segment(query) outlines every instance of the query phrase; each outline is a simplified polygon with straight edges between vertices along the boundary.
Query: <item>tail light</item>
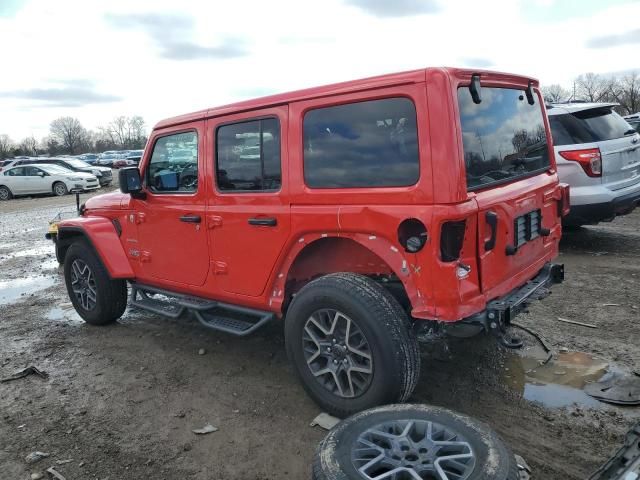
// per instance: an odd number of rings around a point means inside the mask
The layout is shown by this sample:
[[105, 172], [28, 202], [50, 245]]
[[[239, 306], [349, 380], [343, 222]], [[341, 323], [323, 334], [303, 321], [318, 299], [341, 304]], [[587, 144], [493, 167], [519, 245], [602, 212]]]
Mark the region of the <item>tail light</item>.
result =
[[459, 259], [464, 239], [466, 223], [464, 219], [461, 221], [445, 222], [442, 226], [440, 240], [440, 252], [442, 261], [447, 262], [452, 262]]
[[602, 177], [602, 158], [599, 148], [594, 148], [591, 149], [564, 151], [559, 152], [564, 159], [578, 162], [589, 177]]
[[559, 216], [563, 217], [567, 216], [570, 211], [570, 186], [567, 184], [560, 184], [559, 189], [560, 187], [560, 197], [558, 205], [559, 212]]

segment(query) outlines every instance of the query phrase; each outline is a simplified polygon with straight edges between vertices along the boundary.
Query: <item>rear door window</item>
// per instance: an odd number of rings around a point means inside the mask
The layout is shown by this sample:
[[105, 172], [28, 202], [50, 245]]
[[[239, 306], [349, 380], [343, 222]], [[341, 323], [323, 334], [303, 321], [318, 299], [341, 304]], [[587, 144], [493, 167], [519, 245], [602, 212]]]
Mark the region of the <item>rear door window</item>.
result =
[[619, 115], [609, 107], [589, 109], [571, 113], [553, 115], [549, 117], [554, 143], [557, 146], [595, 142], [616, 139], [632, 133], [630, 125]]
[[305, 114], [303, 124], [304, 150], [304, 178], [308, 187], [323, 188], [347, 188], [409, 186], [417, 182], [419, 175], [418, 138], [415, 106], [409, 98], [388, 98], [314, 109]]
[[474, 190], [494, 184], [507, 182], [548, 169], [550, 165], [547, 139], [542, 110], [538, 97], [534, 95], [534, 105], [529, 105], [524, 91], [514, 89], [482, 87], [482, 102], [475, 104], [467, 87], [460, 87], [458, 91], [458, 98], [468, 190]]

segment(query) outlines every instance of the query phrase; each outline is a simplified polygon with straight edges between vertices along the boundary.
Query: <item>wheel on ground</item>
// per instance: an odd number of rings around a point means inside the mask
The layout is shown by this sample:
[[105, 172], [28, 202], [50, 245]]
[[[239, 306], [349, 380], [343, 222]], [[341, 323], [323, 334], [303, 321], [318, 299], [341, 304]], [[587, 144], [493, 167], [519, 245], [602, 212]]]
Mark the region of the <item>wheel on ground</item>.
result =
[[493, 430], [484, 424], [469, 417], [441, 408], [424, 405], [389, 405], [368, 410], [344, 420], [331, 430], [318, 446], [313, 465], [313, 480], [375, 480], [380, 479], [417, 480], [517, 480], [519, 473], [514, 456]]
[[127, 293], [126, 280], [112, 280], [100, 259], [92, 248], [83, 241], [74, 242], [68, 249], [64, 259], [64, 271], [66, 287], [71, 301], [79, 315], [89, 324], [98, 325], [103, 325], [113, 322], [122, 316], [126, 308], [127, 300]]
[[306, 391], [324, 410], [341, 418], [377, 405], [405, 401], [413, 392], [419, 376], [420, 359], [417, 341], [411, 331], [408, 317], [395, 298], [379, 284], [366, 277], [349, 273], [337, 273], [324, 276], [305, 285], [295, 296], [286, 314], [285, 327], [285, 340], [288, 356]]
[[67, 194], [68, 192], [67, 186], [62, 182], [55, 182], [53, 185], [53, 193], [57, 196], [63, 196]]
[[8, 187], [4, 186], [0, 186], [0, 201], [10, 200], [13, 196], [12, 193]]

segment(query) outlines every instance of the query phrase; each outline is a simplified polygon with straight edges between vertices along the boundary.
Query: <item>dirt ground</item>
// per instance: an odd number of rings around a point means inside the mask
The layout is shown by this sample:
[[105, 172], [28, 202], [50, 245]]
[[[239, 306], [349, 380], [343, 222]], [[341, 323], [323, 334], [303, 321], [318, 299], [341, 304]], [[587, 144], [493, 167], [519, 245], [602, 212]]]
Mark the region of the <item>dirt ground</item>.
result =
[[[74, 199], [70, 197], [21, 199], [0, 203], [0, 378], [32, 365], [49, 373], [47, 380], [32, 376], [0, 385], [0, 479], [21, 480], [52, 466], [69, 480], [86, 479], [308, 479], [314, 448], [325, 432], [308, 424], [320, 412], [295, 379], [285, 356], [281, 326], [276, 324], [244, 340], [204, 329], [193, 319], [168, 320], [150, 313], [128, 310], [119, 323], [103, 328], [84, 325], [70, 306], [51, 243], [44, 239], [47, 223], [61, 208], [73, 209]], [[481, 338], [448, 341], [448, 353], [441, 344], [423, 347], [423, 368], [419, 386], [411, 400], [449, 407], [483, 420], [497, 430], [514, 451], [526, 458], [536, 479], [584, 479], [619, 446], [624, 433], [640, 419], [640, 408], [604, 406], [564, 383], [565, 370], [555, 370], [560, 386], [535, 382], [518, 354], [498, 348], [492, 338]], [[566, 349], [592, 354], [624, 371], [640, 370], [640, 211], [612, 223], [568, 233], [563, 240], [561, 260], [565, 263], [567, 280], [549, 298], [537, 303], [517, 321], [541, 334], [557, 352]], [[24, 458], [32, 451], [48, 452], [50, 456], [31, 465]], [[200, 437], [191, 431], [210, 423], [220, 430]], [[559, 322], [558, 317], [591, 323], [595, 329]], [[535, 340], [525, 333], [526, 352], [534, 350]]]

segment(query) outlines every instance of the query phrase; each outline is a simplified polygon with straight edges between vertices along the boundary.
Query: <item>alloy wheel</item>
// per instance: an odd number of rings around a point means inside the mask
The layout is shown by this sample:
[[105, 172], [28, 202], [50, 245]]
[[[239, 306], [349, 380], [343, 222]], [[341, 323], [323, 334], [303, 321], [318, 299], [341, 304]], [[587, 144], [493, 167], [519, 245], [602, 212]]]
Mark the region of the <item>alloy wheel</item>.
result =
[[88, 265], [82, 259], [75, 259], [72, 264], [71, 275], [71, 281], [72, 289], [76, 297], [82, 308], [88, 311], [92, 310], [96, 307], [97, 299], [97, 288], [94, 276]]
[[371, 382], [373, 375], [373, 360], [370, 346], [363, 332], [353, 320], [343, 313], [334, 309], [322, 309], [314, 312], [308, 319], [304, 326], [302, 342], [305, 359], [312, 374], [323, 387], [332, 393], [343, 398], [355, 398], [365, 393]]
[[377, 425], [362, 432], [355, 442], [352, 451], [352, 463], [363, 479], [370, 480], [463, 480], [468, 478], [475, 468], [476, 456], [469, 442], [453, 429], [431, 421], [421, 420], [394, 420]]

